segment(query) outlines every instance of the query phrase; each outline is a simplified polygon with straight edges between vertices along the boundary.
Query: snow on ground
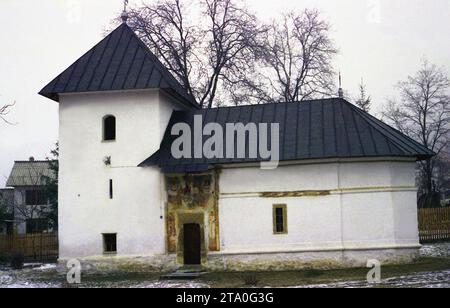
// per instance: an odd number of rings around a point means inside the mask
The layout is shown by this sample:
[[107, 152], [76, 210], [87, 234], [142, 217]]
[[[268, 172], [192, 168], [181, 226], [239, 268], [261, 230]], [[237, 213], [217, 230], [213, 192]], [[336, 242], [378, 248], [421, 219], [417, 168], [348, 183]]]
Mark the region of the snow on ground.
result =
[[[442, 271], [417, 273], [409, 275], [385, 279], [376, 284], [369, 284], [365, 281], [339, 281], [323, 284], [318, 284], [302, 286], [294, 286], [294, 288], [358, 288], [381, 287], [410, 287], [433, 288], [450, 288], [450, 269]], [[27, 264], [27, 268], [20, 271], [13, 271], [4, 267], [0, 267], [0, 288], [61, 288], [64, 277], [57, 274], [56, 268], [56, 264]], [[88, 287], [99, 288], [103, 287], [124, 288], [209, 288], [208, 284], [195, 281], [161, 281], [156, 278], [152, 278], [147, 281], [136, 281], [127, 279], [113, 282], [102, 281], [85, 283], [80, 287]], [[450, 257], [450, 243], [424, 245], [420, 251], [422, 257], [429, 257], [446, 258]]]
[[144, 283], [132, 286], [130, 287], [137, 288], [182, 288], [180, 289], [189, 288], [209, 288], [209, 285], [203, 283], [199, 283], [192, 281], [180, 282], [182, 281], [154, 281], [156, 282], [152, 282]]
[[57, 265], [55, 264], [44, 264], [38, 267], [34, 268], [34, 270], [39, 271], [43, 271], [56, 269], [57, 267]]
[[35, 276], [38, 276], [43, 273], [56, 269], [56, 264], [25, 264], [25, 269], [20, 271], [14, 271], [10, 269], [0, 268], [0, 288], [58, 288], [61, 284], [54, 282], [44, 282], [36, 281], [32, 278]]
[[13, 280], [13, 277], [9, 276], [11, 275], [3, 274], [0, 272], [0, 287], [3, 286], [5, 286], [11, 284]]
[[450, 243], [439, 243], [435, 244], [429, 244], [423, 245], [420, 251], [421, 256], [428, 257], [450, 257]]
[[448, 271], [434, 272], [418, 273], [405, 276], [383, 279], [378, 283], [374, 283], [370, 284], [365, 281], [340, 281], [324, 284], [318, 284], [298, 286], [293, 288], [374, 288], [378, 287], [399, 288], [450, 288], [450, 270]]

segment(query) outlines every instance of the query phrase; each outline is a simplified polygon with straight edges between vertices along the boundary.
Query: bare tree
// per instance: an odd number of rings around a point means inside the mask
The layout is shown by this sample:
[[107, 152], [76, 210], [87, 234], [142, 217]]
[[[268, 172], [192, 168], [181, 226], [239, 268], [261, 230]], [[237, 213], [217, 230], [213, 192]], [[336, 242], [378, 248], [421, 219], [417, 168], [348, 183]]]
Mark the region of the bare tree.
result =
[[58, 200], [59, 166], [59, 142], [56, 142], [55, 147], [51, 152], [51, 157], [47, 157], [48, 165], [49, 163], [50, 174], [45, 176], [44, 177], [45, 186], [44, 189], [50, 208], [47, 212], [47, 215], [46, 215], [53, 230], [58, 230], [59, 225], [58, 222]]
[[448, 148], [443, 150], [439, 156], [438, 160], [436, 161], [436, 165], [435, 180], [436, 190], [442, 192], [446, 192], [450, 190], [450, 148]]
[[6, 196], [6, 192], [4, 196], [0, 191], [0, 226], [3, 222], [4, 223], [5, 220], [10, 219], [13, 209], [13, 201], [12, 203], [13, 198], [9, 198], [9, 196]]
[[131, 10], [129, 24], [170, 71], [181, 83], [189, 93], [195, 97], [202, 107], [211, 107], [218, 103], [218, 93], [231, 98], [231, 84], [238, 83], [244, 71], [252, 67], [252, 59], [254, 47], [263, 28], [259, 26], [256, 17], [248, 11], [240, 1], [234, 0], [200, 0], [201, 15], [196, 18], [195, 23], [189, 22], [192, 18], [192, 13], [189, 8], [193, 6], [192, 1], [168, 0], [160, 0], [154, 3], [146, 4]]
[[190, 94], [195, 94], [191, 84], [193, 68], [196, 57], [195, 50], [199, 42], [199, 28], [195, 25], [189, 24], [185, 21], [185, 17], [189, 14], [188, 8], [192, 1], [168, 0], [163, 0], [148, 4], [144, 4], [140, 7], [135, 8], [130, 10], [130, 18], [128, 22], [130, 26], [159, 58], [172, 74], [177, 78]]
[[292, 12], [284, 15], [280, 22], [274, 21], [265, 36], [261, 56], [262, 68], [259, 80], [260, 84], [255, 88], [268, 90], [263, 93], [259, 93], [259, 100], [275, 102], [282, 101], [289, 102], [300, 101], [317, 97], [328, 96], [335, 92], [334, 81], [335, 73], [332, 66], [332, 60], [338, 51], [330, 37], [330, 25], [325, 21], [321, 19], [318, 11], [308, 9], [299, 14]]
[[9, 124], [13, 124], [7, 120], [6, 117], [8, 115], [15, 104], [15, 102], [11, 104], [7, 104], [3, 106], [0, 106], [0, 119], [6, 123]]
[[433, 181], [435, 174], [435, 169], [440, 154], [445, 147], [449, 145], [450, 137], [450, 84], [449, 80], [442, 69], [424, 60], [420, 69], [415, 75], [409, 77], [404, 81], [400, 82], [397, 86], [400, 96], [400, 100], [390, 100], [383, 116], [389, 120], [401, 131], [419, 142], [439, 155], [436, 157], [420, 163], [421, 179], [420, 184], [425, 195], [434, 192], [435, 188]]
[[361, 83], [359, 85], [359, 96], [355, 101], [355, 103], [359, 108], [368, 113], [370, 112], [371, 104], [371, 96], [367, 94], [366, 86], [364, 83], [363, 79], [361, 79]]

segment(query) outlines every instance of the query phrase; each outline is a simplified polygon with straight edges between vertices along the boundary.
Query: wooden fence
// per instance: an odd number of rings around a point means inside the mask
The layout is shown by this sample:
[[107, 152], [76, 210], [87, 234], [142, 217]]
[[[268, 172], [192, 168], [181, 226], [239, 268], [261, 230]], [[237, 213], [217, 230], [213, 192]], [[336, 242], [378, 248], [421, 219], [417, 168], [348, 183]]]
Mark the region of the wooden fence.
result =
[[58, 233], [43, 233], [41, 234], [13, 235], [0, 235], [0, 257], [3, 259], [7, 259], [15, 254], [21, 254], [25, 257], [25, 261], [30, 262], [37, 261], [41, 262], [48, 261], [55, 261], [58, 257]]
[[445, 208], [441, 208], [419, 209], [419, 233], [420, 239], [422, 243], [440, 241], [450, 240], [450, 206]]

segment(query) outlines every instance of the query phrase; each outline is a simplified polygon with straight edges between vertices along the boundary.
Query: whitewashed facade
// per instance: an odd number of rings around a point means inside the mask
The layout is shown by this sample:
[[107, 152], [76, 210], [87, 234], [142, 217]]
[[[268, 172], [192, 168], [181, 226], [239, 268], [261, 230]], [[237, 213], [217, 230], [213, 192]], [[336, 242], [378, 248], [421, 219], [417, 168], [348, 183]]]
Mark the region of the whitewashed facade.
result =
[[[198, 174], [165, 169], [169, 154], [163, 151], [174, 115], [190, 118], [195, 113], [203, 112], [194, 100], [143, 45], [127, 25], [123, 24], [43, 89], [41, 94], [59, 103], [60, 170], [59, 175], [59, 234], [61, 262], [76, 258], [88, 263], [124, 268], [135, 266], [161, 270], [196, 264], [215, 270], [288, 269], [310, 266], [321, 267], [360, 266], [374, 258], [384, 262], [397, 262], [413, 259], [419, 248], [416, 205], [415, 168], [416, 161], [431, 156], [431, 152], [343, 100], [288, 104], [251, 109], [211, 110], [210, 119], [233, 114], [237, 123], [240, 116], [250, 118], [259, 114], [259, 120], [291, 121], [284, 129], [283, 152], [294, 146], [297, 153], [285, 154], [276, 170], [262, 170], [257, 162], [206, 162], [207, 168]], [[114, 139], [105, 141], [105, 121], [109, 116], [115, 119]], [[286, 134], [296, 126], [296, 135]], [[277, 231], [281, 220], [283, 232]]]
[[[224, 166], [219, 177], [219, 213], [220, 251], [209, 253], [212, 268], [225, 268], [224, 260], [245, 260], [249, 267], [262, 267], [272, 260], [295, 258], [294, 267], [316, 260], [330, 261], [358, 265], [366, 262], [364, 253], [360, 258], [358, 252], [366, 252], [373, 256], [394, 260], [411, 257], [419, 246], [416, 209], [415, 160], [384, 157], [375, 159], [321, 160], [283, 164], [275, 170], [262, 170], [257, 166], [243, 165]], [[60, 170], [59, 231], [61, 259], [84, 258], [104, 262], [112, 259], [104, 255], [102, 234], [117, 233], [117, 258], [143, 257], [150, 262], [159, 263], [162, 257], [169, 266], [181, 266], [166, 252], [165, 233], [165, 216], [166, 196], [164, 176], [157, 167], [140, 168], [136, 166], [158, 148], [172, 111], [181, 107], [156, 91], [63, 95], [60, 102]], [[273, 233], [272, 207], [275, 203], [287, 205], [288, 233], [279, 235]], [[102, 142], [102, 118], [110, 113], [117, 118], [117, 140], [113, 142]], [[269, 198], [259, 196], [265, 192], [289, 192], [294, 191], [329, 191], [329, 195]], [[114, 182], [114, 199], [108, 197], [108, 182], [111, 178]], [[103, 159], [111, 155], [111, 166], [105, 166]], [[342, 252], [350, 253], [348, 258], [340, 258]]]

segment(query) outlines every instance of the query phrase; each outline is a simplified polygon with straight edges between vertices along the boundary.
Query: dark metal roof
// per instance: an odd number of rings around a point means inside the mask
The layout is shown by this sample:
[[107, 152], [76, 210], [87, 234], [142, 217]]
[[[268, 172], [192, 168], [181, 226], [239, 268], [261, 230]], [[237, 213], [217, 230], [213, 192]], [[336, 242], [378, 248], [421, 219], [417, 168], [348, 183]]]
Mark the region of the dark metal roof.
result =
[[[220, 123], [224, 129], [226, 123], [280, 123], [280, 161], [287, 161], [313, 159], [341, 158], [384, 157], [409, 157], [421, 160], [434, 156], [434, 153], [415, 141], [343, 99], [331, 99], [307, 101], [295, 103], [286, 103], [255, 105], [186, 111], [174, 111], [159, 150], [139, 166], [159, 165], [167, 173], [176, 173], [197, 168], [203, 169], [214, 164], [224, 164], [262, 161], [259, 159], [175, 159], [171, 154], [171, 144], [178, 136], [171, 136], [172, 126], [179, 122], [187, 123], [193, 131], [194, 115], [203, 115], [203, 126], [211, 122]], [[203, 137], [204, 141], [210, 137]]]
[[62, 73], [41, 90], [39, 94], [59, 102], [59, 94], [66, 93], [143, 89], [162, 89], [177, 97], [182, 102], [195, 107], [199, 107], [195, 100], [181, 85], [137, 36], [127, 24], [123, 23]]

